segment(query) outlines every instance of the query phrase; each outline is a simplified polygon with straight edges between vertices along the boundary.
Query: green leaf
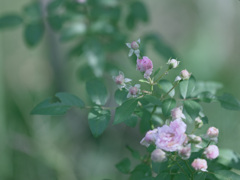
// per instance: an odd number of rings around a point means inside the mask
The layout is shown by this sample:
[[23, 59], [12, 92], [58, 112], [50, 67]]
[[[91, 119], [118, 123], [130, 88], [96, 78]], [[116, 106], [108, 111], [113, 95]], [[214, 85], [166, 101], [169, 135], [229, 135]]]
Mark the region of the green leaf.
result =
[[154, 179], [159, 180], [171, 180], [172, 179], [170, 174], [168, 173], [161, 173]]
[[161, 67], [158, 67], [153, 74], [152, 77], [156, 77], [154, 76], [158, 75], [159, 71], [160, 73]]
[[191, 95], [195, 88], [195, 81], [196, 81], [194, 77], [192, 75], [188, 80], [184, 80], [180, 82], [179, 89], [180, 87], [180, 92], [181, 96], [185, 99], [191, 96]]
[[128, 174], [130, 171], [131, 162], [130, 161], [128, 158], [124, 158], [124, 159], [115, 165], [117, 169], [121, 172], [125, 174]]
[[[189, 180], [188, 176], [187, 178], [185, 174], [177, 174], [179, 175], [175, 175], [173, 179], [174, 180]], [[194, 180], [195, 180], [195, 179], [194, 178]]]
[[128, 126], [133, 128], [137, 125], [138, 119], [138, 117], [134, 115], [131, 115], [124, 123]]
[[76, 96], [69, 93], [57, 93], [54, 97], [50, 98], [47, 99], [43, 101], [36, 106], [34, 108], [31, 112], [31, 114], [48, 115], [62, 115], [66, 113], [71, 107], [78, 107], [82, 108], [84, 107], [84, 103], [81, 99]]
[[213, 172], [215, 177], [219, 179], [217, 180], [236, 180], [240, 179], [240, 175], [237, 174], [231, 171], [227, 170], [217, 170], [219, 171], [215, 171]]
[[238, 169], [240, 170], [240, 154], [237, 153], [229, 149], [220, 149], [219, 158], [218, 156], [217, 162], [225, 166], [233, 168]]
[[0, 18], [0, 29], [13, 28], [18, 26], [22, 24], [23, 20], [22, 17], [16, 14], [7, 14], [1, 17]]
[[137, 166], [136, 166], [132, 172], [131, 171], [131, 175], [129, 179], [130, 180], [146, 180], [144, 179], [152, 177], [151, 170], [150, 166], [145, 164], [141, 164]]
[[56, 31], [60, 30], [63, 26], [64, 22], [66, 21], [66, 17], [65, 17], [61, 15], [52, 15], [48, 17], [48, 22], [52, 29]]
[[155, 96], [150, 95], [146, 95], [141, 99], [143, 99], [150, 103], [154, 105], [161, 106], [162, 104], [162, 103], [159, 98], [158, 98]]
[[184, 100], [184, 107], [187, 112], [191, 117], [193, 120], [197, 117], [199, 116], [199, 112], [200, 112], [202, 108], [200, 104], [194, 101], [190, 100], [186, 100], [185, 102]]
[[39, 22], [41, 21], [37, 22], [34, 22], [26, 25], [24, 31], [24, 37], [25, 41], [27, 44], [27, 45], [31, 46], [35, 46], [40, 42], [43, 37], [44, 33], [44, 26], [43, 22]]
[[[170, 81], [163, 79], [162, 81], [161, 79], [158, 83], [158, 87], [161, 89], [166, 93], [173, 87], [172, 83]], [[173, 89], [168, 95], [172, 97], [175, 95], [175, 90]]]
[[143, 113], [141, 117], [140, 126], [139, 124], [140, 131], [141, 133], [145, 133], [149, 130], [151, 129], [151, 122], [150, 124], [151, 118], [151, 113], [146, 110], [143, 110]]
[[164, 172], [168, 171], [168, 164], [169, 162], [168, 161], [162, 162], [158, 163], [160, 162], [156, 162], [152, 161], [152, 169], [155, 173], [159, 174], [163, 174], [161, 175], [165, 174], [162, 172], [166, 171]]
[[107, 90], [104, 84], [101, 80], [97, 79], [93, 79], [86, 82], [86, 90], [91, 99], [92, 102], [98, 105], [104, 105], [106, 103], [108, 96]]
[[171, 99], [167, 99], [163, 101], [162, 107], [162, 111], [165, 117], [169, 117], [171, 113], [171, 110], [176, 107], [176, 100], [174, 99], [169, 98]]
[[36, 2], [31, 2], [31, 3], [24, 7], [23, 11], [26, 16], [25, 18], [28, 18], [29, 21], [36, 21], [40, 20], [40, 19], [42, 15], [41, 6], [40, 2], [34, 1]]
[[63, 28], [60, 33], [61, 35], [60, 39], [63, 41], [66, 41], [71, 40], [76, 38], [80, 38], [86, 31], [86, 25], [84, 23], [76, 22], [77, 23], [73, 23]]
[[221, 95], [223, 96], [218, 96], [217, 98], [219, 102], [220, 102], [222, 107], [229, 110], [240, 110], [240, 104], [239, 100], [238, 100], [230, 94], [224, 93], [226, 94]]
[[201, 93], [196, 97], [200, 100], [200, 101], [208, 103], [212, 102], [211, 101], [216, 99], [215, 95], [214, 95], [209, 92], [203, 92]]
[[208, 174], [204, 172], [200, 172], [198, 173], [194, 176], [194, 180], [205, 180], [207, 175]]
[[206, 82], [201, 81], [197, 81], [195, 84], [195, 88], [193, 94], [192, 92], [192, 96], [196, 96], [201, 93], [206, 92], [208, 92], [214, 95], [215, 95], [217, 91], [223, 87], [223, 85], [221, 83], [208, 81]]
[[137, 106], [137, 104], [138, 100], [136, 99], [130, 99], [126, 101], [122, 104], [122, 105], [116, 108], [116, 111], [114, 120], [114, 124], [118, 124], [127, 120], [130, 115], [131, 117], [131, 115], [134, 111]]
[[144, 4], [145, 3], [143, 3], [139, 1], [135, 1], [137, 2], [133, 2], [130, 6], [130, 11], [134, 17], [138, 20], [140, 20], [144, 22], [147, 22], [148, 20], [149, 19], [147, 10]]
[[119, 105], [120, 105], [125, 101], [127, 100], [127, 96], [128, 92], [124, 89], [120, 90], [121, 89], [117, 89], [115, 92], [115, 95], [114, 95], [116, 103]]
[[136, 159], [140, 160], [141, 158], [140, 153], [132, 148], [128, 145], [125, 147], [130, 151], [132, 156]]
[[110, 120], [111, 115], [109, 110], [96, 109], [92, 109], [89, 114], [88, 117], [88, 123], [91, 131], [94, 137], [97, 137], [102, 134], [107, 127]]

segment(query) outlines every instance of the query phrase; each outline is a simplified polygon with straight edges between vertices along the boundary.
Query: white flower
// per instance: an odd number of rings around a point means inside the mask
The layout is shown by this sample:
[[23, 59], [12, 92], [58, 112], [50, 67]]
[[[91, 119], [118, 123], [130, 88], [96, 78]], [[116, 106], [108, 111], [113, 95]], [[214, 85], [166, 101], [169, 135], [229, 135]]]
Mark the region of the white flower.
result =
[[140, 84], [136, 84], [135, 86], [130, 86], [128, 90], [129, 92], [127, 96], [127, 98], [133, 97], [137, 97], [138, 94], [140, 94]]
[[133, 81], [132, 80], [128, 78], [126, 78], [124, 77], [124, 73], [120, 71], [119, 70], [119, 75], [117, 76], [113, 76], [113, 79], [118, 86], [118, 88], [121, 88], [119, 89], [124, 88], [126, 87], [126, 83]]
[[133, 55], [133, 53], [138, 57], [140, 57], [140, 49], [139, 51], [140, 42], [141, 42], [139, 38], [137, 41], [133, 41], [132, 43], [126, 43], [127, 47], [130, 48], [129, 54], [128, 55], [129, 57]]
[[187, 80], [191, 77], [191, 73], [190, 73], [185, 69], [186, 70], [182, 70], [180, 73], [180, 76], [177, 76], [175, 79], [175, 81], [186, 80]]

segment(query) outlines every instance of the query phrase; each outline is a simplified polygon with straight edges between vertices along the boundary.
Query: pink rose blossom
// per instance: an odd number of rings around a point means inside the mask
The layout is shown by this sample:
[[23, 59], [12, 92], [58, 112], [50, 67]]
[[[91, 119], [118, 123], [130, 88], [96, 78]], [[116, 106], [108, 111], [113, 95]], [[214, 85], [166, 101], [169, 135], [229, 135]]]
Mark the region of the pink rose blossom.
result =
[[151, 60], [146, 56], [142, 56], [144, 57], [141, 59], [137, 59], [137, 70], [139, 70], [141, 72], [145, 72], [144, 76], [145, 78], [149, 78], [152, 73], [153, 69], [153, 65]]
[[207, 136], [211, 138], [217, 138], [219, 133], [219, 130], [218, 129], [214, 127], [210, 127], [207, 131]]
[[178, 119], [176, 120], [171, 122], [170, 125], [170, 126], [165, 125], [159, 128], [158, 129], [158, 133], [157, 138], [155, 143], [157, 147], [157, 148], [162, 149], [166, 151], [171, 151], [169, 152], [177, 151], [179, 148], [184, 142], [186, 138], [185, 132], [186, 130], [186, 125], [182, 120]]
[[204, 153], [208, 159], [214, 159], [218, 157], [219, 155], [219, 150], [217, 146], [215, 145], [210, 145], [205, 149]]
[[181, 146], [178, 151], [179, 156], [183, 159], [185, 160], [190, 158], [191, 152], [191, 144], [186, 145], [188, 146]]
[[158, 130], [156, 129], [152, 130], [151, 130], [146, 133], [145, 137], [141, 140], [140, 144], [144, 145], [144, 146], [148, 147], [150, 144], [155, 143], [157, 135]]
[[196, 170], [207, 171], [208, 166], [207, 165], [207, 161], [204, 159], [202, 159], [198, 158], [194, 160], [192, 164], [192, 167]]
[[166, 155], [166, 153], [160, 149], [156, 149], [152, 152], [151, 157], [152, 161], [157, 162], [165, 162], [163, 161], [167, 160]]
[[182, 119], [180, 118], [185, 119], [186, 119], [184, 114], [182, 112], [182, 107], [178, 107], [171, 110], [171, 115], [173, 120], [178, 119]]

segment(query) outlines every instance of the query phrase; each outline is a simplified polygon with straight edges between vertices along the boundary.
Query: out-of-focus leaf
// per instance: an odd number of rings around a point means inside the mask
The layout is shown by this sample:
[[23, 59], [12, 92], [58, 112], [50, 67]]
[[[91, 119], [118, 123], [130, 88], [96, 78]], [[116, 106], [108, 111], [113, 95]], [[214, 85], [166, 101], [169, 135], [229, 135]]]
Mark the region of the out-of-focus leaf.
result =
[[197, 117], [198, 117], [200, 112], [202, 108], [200, 104], [194, 101], [190, 100], [186, 100], [185, 102], [184, 100], [184, 107], [188, 114], [190, 115], [193, 120]]
[[26, 41], [27, 45], [32, 46], [32, 47], [38, 45], [36, 44], [40, 44], [39, 43], [43, 37], [44, 33], [44, 26], [43, 22], [39, 21], [38, 21], [28, 24], [25, 26], [24, 35], [25, 43]]
[[172, 179], [170, 174], [165, 172], [166, 173], [161, 173], [154, 179], [159, 180], [171, 180]]
[[151, 169], [149, 165], [143, 164], [139, 164], [141, 165], [136, 166], [132, 172], [131, 171], [131, 175], [129, 179], [130, 180], [144, 180], [151, 177]]
[[86, 31], [86, 25], [84, 23], [78, 22], [79, 23], [74, 23], [70, 24], [62, 29], [60, 35], [61, 33], [61, 37], [60, 38], [62, 41], [66, 41], [81, 37]]
[[161, 106], [162, 104], [161, 100], [159, 99], [155, 96], [150, 95], [146, 95], [141, 99], [143, 99], [150, 103], [154, 105]]
[[233, 96], [230, 94], [225, 93], [221, 96], [218, 96], [217, 98], [219, 102], [220, 102], [222, 107], [229, 110], [240, 110], [240, 104], [239, 100], [238, 100]]
[[225, 166], [237, 169], [240, 169], [240, 154], [237, 153], [229, 149], [220, 149], [219, 158], [218, 156], [217, 162]]
[[102, 134], [107, 127], [110, 120], [110, 117], [111, 115], [109, 110], [103, 110], [99, 108], [100, 109], [92, 109], [89, 114], [88, 117], [88, 123], [91, 131], [94, 137], [97, 137]]
[[95, 76], [91, 68], [87, 65], [81, 65], [77, 71], [77, 75], [80, 80], [85, 81], [95, 78]]
[[181, 96], [185, 99], [189, 97], [191, 97], [191, 95], [195, 88], [195, 81], [196, 81], [194, 77], [192, 76], [187, 80], [185, 80], [181, 81], [179, 85], [180, 91]]
[[196, 174], [195, 173], [194, 180], [205, 180], [207, 175], [208, 174], [204, 172], [200, 172]]
[[107, 90], [104, 84], [101, 80], [97, 79], [93, 79], [86, 82], [86, 90], [93, 103], [94, 103], [98, 105], [104, 105], [106, 103], [108, 96]]
[[125, 174], [128, 174], [130, 171], [131, 162], [130, 161], [128, 158], [124, 158], [124, 159], [115, 165], [117, 169], [121, 172]]
[[152, 161], [152, 168], [154, 172], [158, 174], [162, 174], [163, 176], [164, 172], [163, 174], [164, 170], [166, 172], [168, 169], [168, 162], [167, 161], [163, 162], [156, 162]]
[[136, 159], [140, 160], [141, 158], [140, 153], [132, 148], [128, 145], [125, 147], [130, 151], [132, 156]]
[[172, 48], [160, 35], [153, 33], [152, 34], [148, 34], [143, 37], [142, 40], [143, 44], [148, 44], [148, 42], [151, 42], [156, 52], [160, 54], [162, 56], [167, 60], [171, 57], [176, 57], [176, 53], [175, 52]]
[[213, 172], [215, 177], [219, 180], [236, 180], [240, 179], [240, 175], [237, 174], [229, 170], [217, 170], [219, 171], [215, 171]]
[[41, 6], [40, 2], [34, 1], [36, 2], [31, 2], [31, 3], [24, 7], [23, 11], [26, 19], [29, 19], [27, 20], [31, 22], [36, 21], [40, 21], [42, 17], [42, 13]]
[[136, 99], [130, 99], [126, 101], [117, 108], [116, 109], [115, 117], [114, 120], [114, 124], [118, 124], [127, 120], [130, 115], [131, 117], [131, 115], [134, 111], [137, 106], [137, 104], [138, 100]]
[[51, 1], [49, 4], [48, 2], [47, 9], [49, 14], [52, 14], [63, 4], [64, 0], [55, 0]]
[[128, 92], [124, 89], [120, 90], [121, 89], [117, 89], [114, 96], [115, 98], [116, 103], [119, 105], [120, 105], [125, 101], [127, 100], [127, 96]]
[[216, 99], [215, 95], [214, 95], [209, 92], [204, 92], [200, 93], [197, 97], [200, 101], [208, 103], [213, 102], [211, 101]]
[[63, 26], [64, 22], [66, 21], [66, 17], [65, 17], [61, 15], [52, 15], [48, 17], [48, 21], [52, 29], [56, 31], [60, 30]]
[[[158, 87], [164, 91], [166, 93], [173, 87], [172, 83], [167, 80], [163, 79], [165, 80], [160, 80], [158, 83]], [[173, 89], [168, 95], [171, 97], [173, 97], [175, 94], [175, 90]]]
[[126, 125], [134, 128], [137, 124], [138, 120], [138, 117], [134, 115], [132, 115], [125, 121], [124, 122]]
[[175, 109], [176, 104], [176, 100], [174, 99], [170, 99], [172, 98], [168, 99], [167, 99], [163, 101], [162, 107], [162, 111], [165, 117], [169, 117], [171, 113], [171, 111], [174, 107]]
[[208, 81], [206, 82], [201, 81], [197, 81], [195, 84], [195, 88], [192, 94], [192, 96], [196, 96], [201, 93], [206, 92], [208, 92], [214, 95], [216, 94], [217, 90], [221, 89], [224, 86], [221, 83]]
[[48, 115], [62, 115], [66, 113], [71, 107], [78, 107], [82, 108], [84, 107], [84, 103], [81, 99], [76, 96], [69, 93], [57, 93], [54, 97], [50, 98], [47, 99], [43, 101], [36, 106], [35, 106], [31, 112], [31, 114]]
[[0, 29], [13, 28], [18, 26], [22, 24], [23, 21], [21, 16], [20, 16], [16, 14], [7, 14], [0, 17]]

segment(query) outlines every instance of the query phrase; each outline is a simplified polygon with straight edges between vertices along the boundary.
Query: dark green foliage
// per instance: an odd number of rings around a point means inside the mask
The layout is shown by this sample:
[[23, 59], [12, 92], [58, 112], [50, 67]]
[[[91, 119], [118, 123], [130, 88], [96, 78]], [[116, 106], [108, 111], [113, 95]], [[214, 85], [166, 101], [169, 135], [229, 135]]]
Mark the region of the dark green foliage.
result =
[[18, 26], [22, 24], [23, 20], [22, 17], [17, 14], [7, 14], [1, 17], [0, 18], [0, 30], [2, 29], [13, 28]]

